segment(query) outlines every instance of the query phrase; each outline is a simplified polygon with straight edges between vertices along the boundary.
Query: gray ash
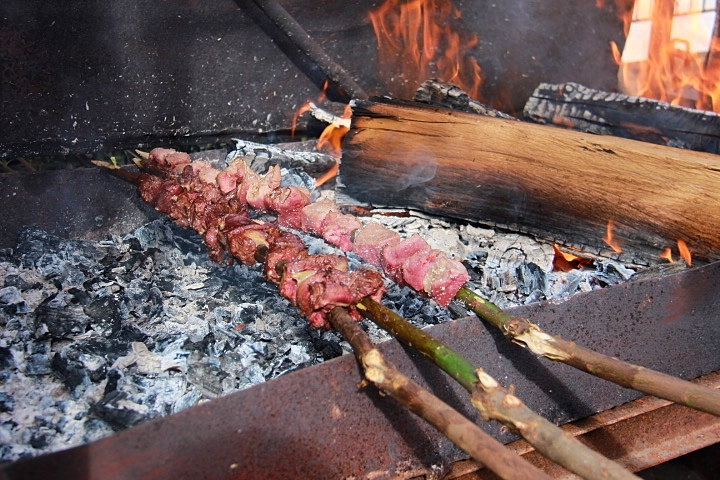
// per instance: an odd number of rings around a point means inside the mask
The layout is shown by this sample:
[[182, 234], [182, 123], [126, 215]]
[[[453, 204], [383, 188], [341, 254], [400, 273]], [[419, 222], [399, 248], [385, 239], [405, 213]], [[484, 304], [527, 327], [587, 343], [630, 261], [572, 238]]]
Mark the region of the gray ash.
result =
[[[0, 461], [8, 461], [61, 449], [95, 440], [141, 423], [188, 408], [204, 400], [222, 396], [350, 351], [348, 346], [336, 332], [315, 330], [262, 274], [261, 267], [212, 264], [200, 237], [165, 220], [156, 220], [122, 237], [100, 242], [62, 240], [35, 228], [26, 229], [20, 236], [17, 250], [0, 253], [0, 450]], [[449, 320], [450, 313], [409, 290], [388, 284], [387, 302], [419, 326]], [[322, 242], [308, 237], [312, 252], [330, 248]], [[367, 327], [377, 342], [389, 338], [373, 326]]]

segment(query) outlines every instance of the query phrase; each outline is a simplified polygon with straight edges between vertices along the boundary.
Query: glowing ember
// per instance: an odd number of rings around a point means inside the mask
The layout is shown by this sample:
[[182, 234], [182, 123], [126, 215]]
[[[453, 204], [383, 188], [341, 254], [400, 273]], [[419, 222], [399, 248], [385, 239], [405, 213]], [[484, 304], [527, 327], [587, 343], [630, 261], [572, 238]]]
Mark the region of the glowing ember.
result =
[[476, 35], [452, 27], [462, 15], [451, 0], [388, 0], [382, 5], [369, 13], [369, 17], [373, 25], [378, 43], [378, 58], [380, 71], [387, 74], [384, 79], [391, 94], [405, 98], [412, 98], [419, 83], [430, 78], [436, 78], [461, 86], [473, 99], [482, 100], [480, 91], [483, 81], [480, 64], [467, 53], [479, 43]]
[[687, 246], [686, 242], [680, 239], [676, 241], [677, 243], [678, 250], [680, 255], [688, 266], [691, 266], [692, 264], [691, 252]]
[[611, 218], [608, 222], [606, 230], [606, 235], [603, 240], [607, 245], [611, 247], [613, 251], [617, 253], [621, 253], [622, 251], [619, 240], [614, 238], [615, 221]]
[[557, 271], [566, 272], [588, 266], [593, 264], [593, 260], [588, 258], [581, 257], [565, 251], [562, 251], [557, 244], [553, 244], [554, 255], [553, 260], [553, 271]]
[[620, 66], [619, 81], [621, 90], [628, 94], [657, 99], [684, 106], [720, 112], [720, 39], [716, 31], [718, 19], [718, 1], [678, 2], [671, 0], [636, 0], [633, 11], [627, 11], [624, 21], [631, 26], [626, 32], [627, 40], [621, 56], [616, 45], [613, 52]]

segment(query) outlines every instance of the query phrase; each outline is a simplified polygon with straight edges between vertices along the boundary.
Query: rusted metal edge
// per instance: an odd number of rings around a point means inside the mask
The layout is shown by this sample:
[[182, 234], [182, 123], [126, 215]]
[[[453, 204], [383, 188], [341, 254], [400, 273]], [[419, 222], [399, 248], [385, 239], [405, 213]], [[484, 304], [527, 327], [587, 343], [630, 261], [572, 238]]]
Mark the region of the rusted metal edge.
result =
[[[352, 355], [345, 356], [139, 426], [93, 443], [59, 452], [0, 466], [0, 479], [174, 479], [300, 478], [333, 479], [354, 476], [358, 478], [406, 478], [448, 467], [467, 456], [428, 425], [373, 389], [360, 387], [361, 376]], [[720, 279], [720, 262], [662, 278], [642, 280], [574, 296], [561, 304], [547, 303], [511, 309], [565, 338], [581, 341], [590, 348], [690, 380], [720, 369], [720, 296], [716, 295]], [[639, 398], [640, 394], [586, 374], [565, 365], [539, 359], [519, 346], [512, 345], [494, 330], [472, 316], [432, 327], [431, 333], [506, 384], [515, 386], [517, 394], [535, 411], [560, 424], [587, 417]], [[484, 423], [468, 404], [466, 392], [419, 354], [404, 351], [396, 342], [386, 342], [380, 348], [403, 372], [472, 419], [505, 444], [518, 439], [494, 422]], [[638, 440], [645, 431], [647, 445], [662, 444], [661, 433], [673, 431], [669, 421], [677, 415], [672, 405], [669, 412], [615, 441], [611, 430], [596, 430], [588, 434], [589, 441], [604, 441], [624, 452], [626, 447], [618, 442]]]
[[[639, 471], [720, 442], [720, 418], [652, 396], [645, 397], [563, 426], [564, 431], [579, 438], [607, 457], [611, 458], [632, 471]], [[556, 479], [573, 479], [577, 477], [541, 455], [524, 440], [518, 440], [506, 446]], [[444, 480], [493, 480], [498, 477], [472, 460], [465, 460], [454, 464]], [[693, 380], [693, 382], [720, 390], [720, 370]]]

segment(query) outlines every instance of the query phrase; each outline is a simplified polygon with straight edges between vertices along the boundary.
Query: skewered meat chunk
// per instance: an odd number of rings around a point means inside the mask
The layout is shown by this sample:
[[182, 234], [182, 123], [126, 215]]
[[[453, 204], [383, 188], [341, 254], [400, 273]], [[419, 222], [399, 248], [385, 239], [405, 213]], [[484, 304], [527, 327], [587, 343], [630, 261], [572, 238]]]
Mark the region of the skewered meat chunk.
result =
[[381, 258], [383, 249], [388, 246], [398, 244], [401, 240], [400, 235], [394, 231], [375, 222], [370, 222], [357, 231], [355, 233], [352, 250], [364, 260], [378, 267], [382, 267]]
[[331, 213], [340, 213], [338, 206], [332, 201], [326, 198], [322, 199], [306, 206], [302, 209], [302, 220], [301, 224], [302, 230], [313, 233], [318, 235], [322, 234], [323, 223], [326, 217]]
[[379, 298], [384, 290], [381, 276], [377, 271], [368, 269], [348, 273], [346, 258], [335, 255], [310, 255], [300, 238], [271, 224], [253, 221], [247, 217], [247, 207], [277, 212], [279, 224], [317, 234], [346, 251], [353, 251], [371, 264], [382, 267], [391, 278], [428, 294], [442, 305], [446, 306], [469, 278], [463, 264], [434, 249], [417, 234], [401, 241], [399, 234], [373, 222], [363, 227], [355, 216], [343, 214], [334, 202], [326, 199], [311, 204], [309, 190], [298, 187], [282, 187], [279, 166], [272, 167], [266, 175], [260, 175], [248, 168], [244, 161], [237, 159], [221, 172], [205, 162], [191, 162], [188, 155], [165, 149], [154, 149], [148, 160], [149, 171], [158, 171], [164, 178], [142, 173], [139, 183], [142, 197], [182, 225], [192, 227], [204, 236], [212, 259], [219, 262], [224, 260], [227, 252], [244, 263], [251, 264], [264, 256], [266, 277], [280, 286], [281, 293], [294, 302], [315, 326], [326, 326], [326, 314], [335, 306], [351, 306], [368, 295]]
[[282, 232], [274, 241], [266, 256], [265, 263], [264, 272], [267, 278], [274, 283], [280, 284], [284, 272], [284, 268], [287, 263], [294, 260], [298, 261], [308, 255], [306, 247], [302, 240], [297, 235], [286, 232]]
[[442, 306], [447, 306], [455, 296], [456, 294], [470, 279], [466, 269], [458, 260], [443, 255], [438, 258], [430, 267], [425, 276], [423, 283], [423, 290], [429, 294]]
[[428, 252], [432, 250], [429, 244], [419, 235], [415, 234], [397, 243], [385, 247], [382, 251], [380, 262], [386, 273], [398, 283], [405, 283], [403, 272], [403, 265], [407, 259], [419, 252]]
[[369, 296], [379, 300], [384, 290], [381, 276], [377, 271], [366, 269], [350, 272], [344, 272], [334, 269], [321, 269], [299, 282], [297, 289], [297, 304], [301, 312], [309, 318], [311, 324], [318, 328], [330, 328], [326, 317], [330, 310], [337, 306], [350, 307], [350, 313], [358, 319], [362, 318], [352, 305]]
[[276, 189], [280, 187], [282, 179], [279, 165], [272, 166], [266, 175], [261, 176], [250, 170], [246, 171], [246, 176], [241, 185], [240, 190], [239, 198], [244, 198], [251, 207], [255, 209], [263, 210], [268, 208], [266, 201], [268, 195]]
[[287, 259], [284, 265], [284, 270], [279, 284], [281, 293], [293, 302], [299, 301], [297, 294], [298, 288], [302, 282], [313, 275], [317, 272], [323, 270], [333, 270], [346, 273], [348, 272], [348, 265], [347, 261], [344, 257], [337, 255], [305, 255], [299, 259]]
[[310, 192], [306, 188], [293, 186], [280, 187], [269, 194], [266, 199], [266, 203], [270, 209], [278, 214], [278, 223], [284, 226], [297, 229], [301, 229], [302, 225], [302, 209], [310, 204]]
[[402, 281], [417, 291], [424, 291], [430, 295], [431, 289], [425, 290], [425, 279], [430, 268], [441, 256], [441, 252], [431, 249], [421, 250], [406, 258], [402, 265]]
[[363, 226], [355, 216], [335, 212], [331, 212], [323, 220], [320, 232], [324, 240], [339, 247], [345, 251], [351, 251], [353, 247], [352, 239], [354, 232]]

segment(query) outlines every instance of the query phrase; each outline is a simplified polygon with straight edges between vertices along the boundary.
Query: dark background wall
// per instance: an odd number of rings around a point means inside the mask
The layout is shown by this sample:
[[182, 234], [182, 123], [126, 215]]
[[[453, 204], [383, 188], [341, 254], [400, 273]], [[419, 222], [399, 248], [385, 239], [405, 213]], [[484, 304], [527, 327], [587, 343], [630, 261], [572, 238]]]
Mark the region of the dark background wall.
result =
[[[136, 0], [52, 2], [37, 0], [4, 0], [0, 5], [0, 61], [2, 65], [2, 90], [0, 94], [0, 158], [25, 155], [76, 153], [158, 144], [177, 136], [205, 141], [221, 134], [251, 135], [288, 129], [294, 111], [307, 99], [317, 98], [319, 91], [233, 0], [171, 0], [144, 2]], [[471, 0], [454, 2], [463, 13], [461, 25], [478, 33], [480, 44], [473, 52], [486, 73], [485, 97], [493, 102], [502, 99], [505, 109], [518, 111], [539, 82], [574, 81], [605, 90], [615, 89], [616, 71], [610, 56], [609, 40], [622, 41], [622, 25], [611, 10], [598, 8], [593, 0], [571, 2], [516, 0], [501, 2]], [[388, 93], [376, 71], [375, 38], [366, 13], [381, 1], [339, 0], [285, 0], [280, 2], [311, 36], [371, 94]]]

